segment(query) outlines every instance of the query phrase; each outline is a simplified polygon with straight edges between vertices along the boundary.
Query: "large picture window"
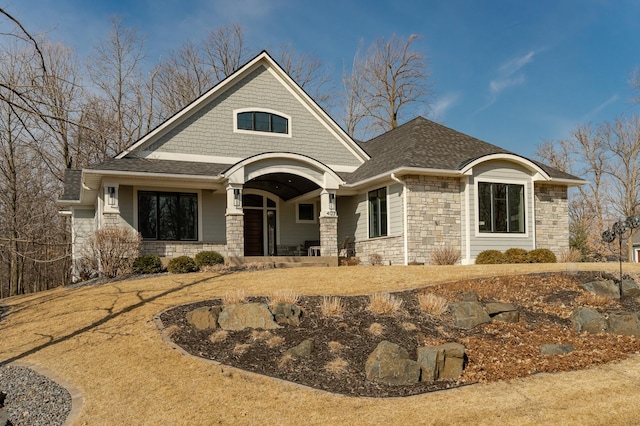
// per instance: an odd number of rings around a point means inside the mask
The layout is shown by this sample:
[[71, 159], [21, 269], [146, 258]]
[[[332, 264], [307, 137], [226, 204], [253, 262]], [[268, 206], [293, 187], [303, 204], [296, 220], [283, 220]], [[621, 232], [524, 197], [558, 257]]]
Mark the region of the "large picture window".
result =
[[288, 119], [273, 113], [254, 111], [242, 112], [237, 114], [237, 128], [240, 130], [246, 130], [266, 132], [285, 134], [288, 134]]
[[516, 184], [478, 182], [479, 231], [485, 233], [525, 233], [525, 216], [524, 185]]
[[187, 193], [154, 192], [150, 191], [139, 191], [138, 196], [138, 229], [144, 239], [167, 240], [197, 240], [198, 236], [198, 199], [197, 194]]
[[381, 188], [369, 192], [368, 195], [369, 223], [369, 237], [371, 238], [385, 236], [387, 235], [387, 193], [386, 188]]

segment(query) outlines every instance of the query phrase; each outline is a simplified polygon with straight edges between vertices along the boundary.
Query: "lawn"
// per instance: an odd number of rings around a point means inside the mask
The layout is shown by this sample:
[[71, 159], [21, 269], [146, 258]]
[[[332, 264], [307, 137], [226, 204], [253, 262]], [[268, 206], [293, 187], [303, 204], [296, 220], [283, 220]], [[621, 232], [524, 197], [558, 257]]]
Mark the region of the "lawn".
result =
[[[605, 423], [636, 423], [639, 411], [634, 396], [640, 389], [640, 358], [633, 356], [623, 361], [586, 370], [551, 374], [538, 374], [525, 379], [483, 384], [403, 398], [372, 399], [337, 395], [250, 373], [189, 356], [169, 347], [162, 339], [153, 320], [154, 315], [172, 306], [223, 296], [229, 291], [241, 288], [249, 295], [264, 295], [278, 288], [286, 288], [305, 295], [352, 295], [424, 287], [434, 284], [478, 277], [532, 272], [592, 269], [617, 272], [617, 264], [563, 265], [441, 266], [306, 268], [236, 273], [227, 275], [203, 274], [171, 275], [75, 289], [58, 289], [38, 294], [11, 298], [4, 301], [10, 308], [9, 317], [0, 322], [0, 362], [13, 361], [29, 362], [47, 369], [79, 389], [84, 399], [76, 425], [146, 424], [261, 424], [267, 421], [282, 424], [312, 424], [429, 423], [492, 424], [496, 422], [514, 424], [565, 423], [600, 424]], [[624, 265], [625, 272], [640, 273], [640, 265]]]

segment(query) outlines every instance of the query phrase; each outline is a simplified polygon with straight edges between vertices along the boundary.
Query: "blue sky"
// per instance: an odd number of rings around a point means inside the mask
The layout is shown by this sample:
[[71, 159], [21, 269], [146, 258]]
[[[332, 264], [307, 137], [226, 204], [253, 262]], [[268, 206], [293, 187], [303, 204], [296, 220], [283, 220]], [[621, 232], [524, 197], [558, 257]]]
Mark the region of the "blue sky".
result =
[[274, 0], [142, 0], [138, 1], [78, 0], [5, 0], [3, 7], [18, 18], [32, 32], [48, 31], [50, 38], [74, 47], [82, 56], [89, 52], [92, 45], [105, 37], [109, 29], [109, 18], [114, 15], [122, 16], [126, 25], [134, 27], [147, 38], [150, 63], [187, 40], [200, 40], [208, 30], [235, 22], [244, 27], [248, 44], [258, 50], [271, 48], [290, 42], [297, 51], [317, 55], [332, 71], [338, 84], [344, 63], [351, 63], [359, 41], [366, 46], [378, 37], [422, 35], [414, 47], [427, 55], [430, 71], [430, 85], [436, 96], [429, 110], [415, 111], [455, 129], [530, 157], [541, 141], [566, 138], [577, 124], [600, 123], [620, 115], [636, 113], [640, 107], [631, 103], [632, 94], [628, 81], [633, 70], [640, 65], [640, 2], [635, 0], [552, 0], [521, 1], [427, 0], [356, 1], [342, 0], [314, 1]]

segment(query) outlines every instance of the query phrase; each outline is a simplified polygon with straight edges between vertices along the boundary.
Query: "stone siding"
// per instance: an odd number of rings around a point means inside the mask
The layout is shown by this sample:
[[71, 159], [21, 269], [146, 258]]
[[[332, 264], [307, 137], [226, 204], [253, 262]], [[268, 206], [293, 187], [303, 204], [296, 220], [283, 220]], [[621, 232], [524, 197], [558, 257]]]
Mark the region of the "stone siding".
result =
[[563, 252], [569, 250], [569, 235], [568, 204], [567, 187], [558, 185], [546, 185], [536, 184], [534, 188], [535, 199], [536, 235], [536, 248], [543, 248], [550, 249], [558, 256]]
[[402, 236], [396, 236], [392, 237], [383, 237], [370, 239], [366, 240], [356, 241], [355, 246], [356, 256], [360, 258], [361, 263], [365, 264], [369, 264], [369, 256], [373, 254], [379, 254], [382, 258], [383, 264], [400, 265], [404, 265], [404, 240]]
[[324, 257], [338, 257], [338, 243], [337, 238], [338, 220], [338, 216], [325, 216], [319, 218], [321, 248], [320, 254]]
[[172, 258], [185, 255], [188, 256], [193, 257], [198, 253], [204, 251], [216, 251], [226, 257], [226, 245], [223, 243], [211, 243], [180, 241], [143, 241], [141, 246], [140, 255], [155, 254], [161, 257]]
[[225, 256], [234, 257], [244, 257], [244, 214], [226, 214], [226, 228], [227, 250]]
[[415, 261], [426, 263], [430, 263], [430, 255], [434, 248], [445, 246], [461, 250], [461, 207], [460, 180], [456, 178], [425, 176], [407, 176], [402, 179], [406, 182], [407, 207], [408, 211], [407, 217], [409, 262]]

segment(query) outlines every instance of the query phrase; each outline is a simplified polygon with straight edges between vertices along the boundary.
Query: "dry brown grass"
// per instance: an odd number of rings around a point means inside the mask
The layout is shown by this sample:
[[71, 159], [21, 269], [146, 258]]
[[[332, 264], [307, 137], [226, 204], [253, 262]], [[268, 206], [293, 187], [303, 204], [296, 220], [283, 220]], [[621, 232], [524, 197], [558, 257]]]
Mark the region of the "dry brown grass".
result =
[[251, 340], [252, 342], [261, 341], [265, 341], [272, 337], [273, 337], [271, 332], [267, 330], [252, 330], [251, 335]]
[[367, 331], [371, 334], [375, 336], [380, 336], [384, 334], [385, 328], [382, 324], [378, 323], [372, 323]]
[[327, 343], [330, 352], [334, 353], [338, 353], [345, 349], [345, 345], [340, 342], [336, 341], [331, 341]]
[[333, 360], [327, 363], [324, 368], [327, 371], [337, 376], [338, 376], [344, 373], [349, 365], [347, 361], [340, 357], [338, 357]]
[[592, 307], [598, 308], [602, 308], [617, 303], [611, 298], [606, 296], [588, 292], [586, 292], [578, 296], [577, 300], [580, 304]]
[[388, 293], [384, 292], [385, 293], [375, 293], [370, 296], [370, 302], [367, 308], [368, 310], [377, 314], [385, 315], [394, 314], [398, 312], [402, 304], [402, 300]]
[[222, 302], [224, 306], [226, 306], [243, 303], [246, 301], [246, 291], [241, 288], [227, 291], [222, 298]]
[[410, 322], [403, 322], [401, 325], [404, 330], [409, 331], [409, 332], [418, 330], [418, 327], [414, 324]]
[[266, 342], [267, 346], [271, 348], [279, 347], [281, 346], [285, 343], [285, 339], [283, 337], [279, 336], [273, 336], [266, 340]]
[[440, 296], [430, 293], [422, 292], [418, 294], [418, 299], [419, 305], [422, 311], [427, 313], [433, 316], [440, 316], [446, 311], [448, 307], [448, 303], [446, 299]]
[[[507, 424], [636, 424], [638, 413], [636, 394], [640, 389], [634, 378], [640, 377], [640, 358], [636, 356], [624, 361], [587, 370], [557, 374], [541, 374], [506, 382], [477, 385], [405, 398], [351, 398], [304, 388], [185, 355], [173, 349], [163, 341], [151, 318], [168, 307], [224, 296], [227, 291], [243, 287], [251, 295], [261, 296], [285, 284], [299, 294], [357, 295], [417, 288], [460, 279], [531, 272], [565, 272], [570, 268], [562, 264], [499, 265], [379, 267], [294, 268], [222, 275], [200, 273], [164, 276], [68, 290], [62, 289], [4, 299], [11, 310], [9, 316], [0, 322], [0, 362], [15, 360], [34, 363], [59, 375], [81, 391], [84, 404], [76, 425], [147, 424], [211, 424], [212, 418], [222, 424], [260, 424], [267, 418], [276, 418], [284, 425], [299, 423], [302, 412], [307, 423], [314, 425], [331, 424], [412, 423], [421, 418], [433, 424], [487, 424], [497, 422]], [[570, 270], [602, 270], [617, 274], [618, 264], [578, 264], [571, 265]], [[640, 264], [624, 264], [624, 272], [640, 273]]]
[[228, 331], [222, 330], [218, 330], [210, 335], [209, 339], [211, 342], [215, 344], [224, 342], [228, 336]]
[[234, 355], [239, 356], [245, 353], [251, 346], [251, 345], [246, 343], [242, 344], [239, 343], [234, 346], [233, 353]]
[[289, 354], [284, 354], [280, 359], [278, 363], [278, 368], [280, 369], [284, 369], [288, 368], [293, 364], [295, 360], [293, 356]]
[[277, 289], [271, 293], [268, 297], [269, 305], [273, 306], [279, 303], [292, 304], [297, 304], [301, 296], [290, 289]]
[[324, 316], [340, 316], [344, 313], [345, 307], [343, 302], [340, 297], [334, 296], [324, 296], [321, 305], [321, 311]]

